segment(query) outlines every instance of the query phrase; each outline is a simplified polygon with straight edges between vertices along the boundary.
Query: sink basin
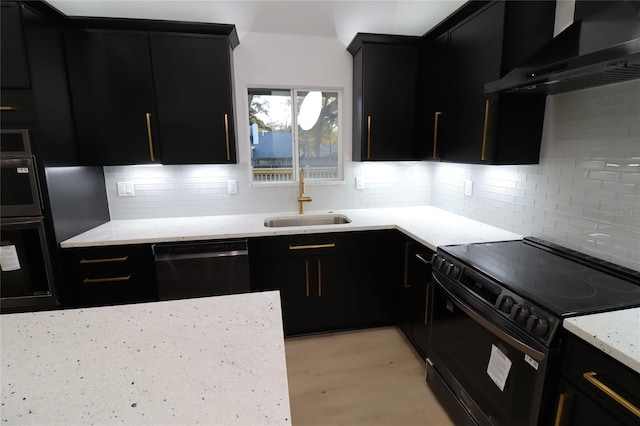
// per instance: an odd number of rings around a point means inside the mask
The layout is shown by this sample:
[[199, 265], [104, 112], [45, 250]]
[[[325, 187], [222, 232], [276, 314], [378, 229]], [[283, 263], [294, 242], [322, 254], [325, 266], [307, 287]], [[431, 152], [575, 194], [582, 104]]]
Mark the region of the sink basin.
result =
[[346, 224], [352, 222], [349, 218], [343, 215], [333, 214], [328, 214], [326, 215], [309, 215], [291, 216], [267, 218], [264, 222], [264, 226], [269, 227], [284, 227], [307, 226], [329, 225]]

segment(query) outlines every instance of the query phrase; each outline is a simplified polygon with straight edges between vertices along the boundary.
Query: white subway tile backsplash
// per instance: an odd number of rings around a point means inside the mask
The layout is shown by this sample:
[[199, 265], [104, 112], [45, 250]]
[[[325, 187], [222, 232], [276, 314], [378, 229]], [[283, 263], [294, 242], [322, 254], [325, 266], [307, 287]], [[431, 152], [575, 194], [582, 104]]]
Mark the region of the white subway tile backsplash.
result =
[[[585, 253], [635, 269], [640, 269], [640, 80], [622, 83], [548, 97], [548, 109], [539, 165], [490, 167], [474, 165], [457, 165], [453, 174], [452, 167], [442, 164], [433, 165], [432, 205], [522, 234], [540, 237]], [[474, 180], [474, 188], [479, 188], [472, 197], [464, 197], [461, 192], [450, 192], [449, 187], [461, 188], [464, 180]], [[506, 195], [513, 197], [513, 205], [505, 201], [502, 209], [492, 210], [500, 192], [491, 187], [502, 187], [507, 189]], [[501, 169], [502, 174], [513, 179], [496, 179], [488, 175], [485, 169]]]

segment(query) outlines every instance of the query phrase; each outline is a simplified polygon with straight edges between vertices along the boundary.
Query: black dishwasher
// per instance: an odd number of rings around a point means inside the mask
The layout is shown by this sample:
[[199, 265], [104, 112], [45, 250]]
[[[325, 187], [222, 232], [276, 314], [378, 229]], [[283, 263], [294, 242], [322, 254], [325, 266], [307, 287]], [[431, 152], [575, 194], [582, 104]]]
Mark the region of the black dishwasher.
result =
[[168, 300], [242, 293], [250, 291], [249, 268], [249, 253], [246, 239], [236, 240], [213, 241], [170, 244], [156, 244], [152, 246], [155, 257], [155, 265], [157, 280], [158, 300]]

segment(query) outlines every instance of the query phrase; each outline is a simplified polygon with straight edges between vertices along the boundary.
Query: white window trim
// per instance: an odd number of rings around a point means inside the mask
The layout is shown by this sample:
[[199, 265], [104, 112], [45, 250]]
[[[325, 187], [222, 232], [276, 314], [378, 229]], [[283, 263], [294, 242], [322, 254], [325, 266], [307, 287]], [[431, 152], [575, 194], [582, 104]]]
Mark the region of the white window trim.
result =
[[294, 102], [298, 91], [315, 91], [338, 92], [338, 106], [339, 110], [338, 119], [338, 177], [333, 180], [305, 178], [305, 183], [314, 186], [323, 186], [344, 185], [344, 162], [343, 129], [343, 108], [344, 88], [321, 86], [302, 86], [267, 84], [246, 84], [244, 90], [244, 98], [243, 102], [245, 113], [245, 124], [248, 123], [249, 117], [248, 92], [252, 89], [264, 89], [287, 90], [292, 91], [292, 125], [294, 136], [293, 146], [294, 152], [292, 163], [294, 177], [294, 181], [284, 182], [258, 182], [253, 180], [253, 171], [251, 161], [251, 145], [249, 139], [242, 142], [248, 161], [248, 177], [249, 187], [297, 187], [299, 184], [299, 151], [298, 140], [297, 117], [294, 117]]

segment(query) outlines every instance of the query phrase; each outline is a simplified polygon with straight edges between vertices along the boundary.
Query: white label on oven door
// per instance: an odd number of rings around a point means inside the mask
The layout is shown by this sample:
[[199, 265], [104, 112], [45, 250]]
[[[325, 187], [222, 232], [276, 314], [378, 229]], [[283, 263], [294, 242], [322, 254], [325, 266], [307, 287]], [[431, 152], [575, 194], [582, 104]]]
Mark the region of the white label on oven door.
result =
[[29, 169], [25, 167], [18, 167], [17, 169], [17, 173], [20, 174], [27, 174], [29, 173]]
[[492, 345], [491, 354], [487, 369], [487, 373], [501, 391], [503, 391], [509, 374], [512, 363], [507, 356], [494, 345]]
[[0, 246], [0, 269], [6, 272], [20, 270], [20, 264], [17, 253], [16, 248], [13, 244], [8, 246]]
[[538, 370], [539, 366], [539, 363], [528, 355], [529, 354], [525, 354], [524, 357], [525, 361], [529, 364], [536, 370]]

